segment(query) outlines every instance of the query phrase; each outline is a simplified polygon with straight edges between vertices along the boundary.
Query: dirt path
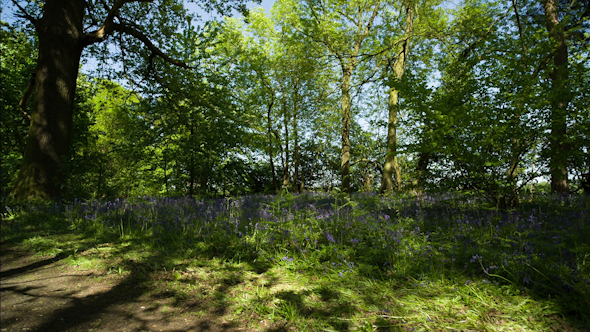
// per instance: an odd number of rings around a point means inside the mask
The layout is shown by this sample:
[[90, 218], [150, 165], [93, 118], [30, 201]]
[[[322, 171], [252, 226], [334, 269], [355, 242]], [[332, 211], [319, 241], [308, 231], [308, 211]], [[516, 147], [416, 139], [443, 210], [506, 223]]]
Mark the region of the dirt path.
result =
[[170, 301], [165, 292], [155, 292], [136, 282], [129, 276], [115, 274], [107, 275], [104, 271], [90, 270], [79, 270], [63, 262], [63, 257], [46, 258], [35, 256], [16, 247], [2, 247], [1, 254], [0, 285], [1, 313], [0, 332], [25, 331], [49, 332], [54, 331], [201, 331], [244, 331], [238, 327], [224, 321], [222, 315], [216, 316], [204, 306], [189, 306], [181, 307], [170, 305]]

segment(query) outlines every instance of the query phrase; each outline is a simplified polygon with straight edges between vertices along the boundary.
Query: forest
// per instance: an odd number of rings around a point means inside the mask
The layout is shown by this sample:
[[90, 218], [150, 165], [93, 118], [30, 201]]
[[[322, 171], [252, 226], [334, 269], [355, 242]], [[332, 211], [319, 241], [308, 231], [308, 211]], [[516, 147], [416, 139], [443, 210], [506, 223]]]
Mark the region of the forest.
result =
[[[66, 59], [50, 59], [66, 51], [43, 46], [43, 38], [52, 43], [54, 36], [35, 33], [32, 24], [42, 12], [34, 4], [15, 9], [22, 22], [2, 25], [2, 197], [12, 194], [19, 198], [106, 198], [161, 195], [166, 196], [198, 195], [219, 196], [265, 193], [339, 190], [346, 193], [365, 191], [419, 193], [426, 191], [463, 191], [477, 193], [502, 206], [513, 207], [525, 193], [582, 193], [590, 178], [590, 93], [588, 55], [588, 5], [574, 1], [515, 1], [511, 2], [469, 1], [455, 6], [437, 1], [366, 1], [276, 1], [270, 13], [255, 8], [245, 17], [202, 22], [179, 3], [150, 3], [120, 0], [116, 19], [107, 16], [106, 7], [88, 2], [88, 15], [80, 16], [79, 29], [100, 31], [101, 20], [110, 19], [111, 32], [98, 39], [86, 31], [85, 47], [77, 46], [67, 72], [52, 74]], [[62, 100], [55, 100], [60, 93], [54, 83], [35, 82], [35, 75], [44, 65], [49, 74], [47, 80], [70, 80]], [[225, 13], [234, 2], [209, 3]], [[36, 143], [51, 135], [48, 147]], [[124, 22], [137, 30], [125, 31]]]
[[[582, 330], [590, 325], [590, 47], [590, 3], [577, 0], [275, 0], [270, 10], [244, 0], [69, 0], [23, 1], [2, 1], [1, 44], [1, 153], [2, 247], [27, 250], [77, 268], [88, 265], [148, 287], [145, 296], [156, 297], [158, 287], [173, 288], [177, 310], [208, 287], [216, 292], [202, 297], [206, 317], [219, 326], [216, 316], [253, 331], [348, 330], [377, 331], [495, 331]], [[60, 331], [59, 312], [46, 312], [51, 318], [30, 323], [40, 331]], [[68, 322], [68, 329], [91, 328], [95, 318]], [[296, 287], [288, 291], [272, 286], [281, 284]], [[233, 300], [231, 291], [249, 294]], [[217, 275], [208, 281], [196, 272]]]

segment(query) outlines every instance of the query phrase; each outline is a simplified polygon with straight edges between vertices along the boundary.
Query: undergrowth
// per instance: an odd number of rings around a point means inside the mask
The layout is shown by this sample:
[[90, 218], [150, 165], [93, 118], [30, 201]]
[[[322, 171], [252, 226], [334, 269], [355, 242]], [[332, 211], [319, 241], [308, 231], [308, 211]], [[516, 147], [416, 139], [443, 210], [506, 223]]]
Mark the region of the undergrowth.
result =
[[[68, 254], [73, 265], [89, 266], [93, 257], [103, 269], [119, 274], [132, 273], [138, 264], [142, 266], [140, 279], [150, 280], [149, 274], [164, 273], [166, 277], [158, 281], [173, 285], [180, 299], [199, 297], [229, 309], [228, 319], [244, 322], [254, 330], [282, 328], [296, 330], [418, 331], [422, 330], [497, 331], [584, 330], [590, 322], [590, 199], [582, 197], [543, 197], [521, 204], [516, 210], [504, 211], [491, 208], [476, 198], [457, 195], [425, 196], [419, 198], [385, 197], [369, 194], [346, 195], [302, 194], [276, 196], [257, 195], [234, 198], [199, 200], [191, 198], [142, 198], [108, 201], [75, 201], [67, 203], [16, 205], [5, 206], [2, 225], [2, 244], [19, 244], [44, 255]], [[82, 259], [78, 253], [83, 251], [93, 253]]]

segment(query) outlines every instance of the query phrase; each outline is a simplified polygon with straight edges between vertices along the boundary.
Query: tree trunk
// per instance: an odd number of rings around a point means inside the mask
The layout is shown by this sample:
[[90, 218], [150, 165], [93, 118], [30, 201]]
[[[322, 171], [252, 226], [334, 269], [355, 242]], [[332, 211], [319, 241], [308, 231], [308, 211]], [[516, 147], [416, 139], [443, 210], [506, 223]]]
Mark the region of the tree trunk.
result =
[[570, 99], [570, 93], [567, 88], [568, 84], [568, 54], [567, 43], [563, 28], [560, 24], [555, 0], [545, 0], [544, 5], [546, 25], [551, 39], [555, 43], [554, 66], [550, 74], [552, 85], [552, 89], [550, 99], [552, 109], [551, 116], [550, 153], [550, 159], [549, 163], [551, 178], [551, 189], [552, 193], [563, 194], [569, 193], [569, 186], [567, 180], [567, 157], [569, 150], [565, 142], [567, 137], [567, 109]]
[[298, 139], [297, 116], [297, 110], [296, 107], [293, 111], [293, 124], [294, 150], [293, 161], [294, 173], [292, 189], [293, 192], [300, 192], [300, 186], [299, 171], [300, 163], [299, 148]]
[[368, 172], [364, 172], [363, 176], [364, 184], [364, 191], [368, 192], [371, 191], [372, 181], [374, 176], [373, 174], [375, 173], [370, 172], [366, 171]]
[[354, 67], [354, 59], [350, 59], [351, 63], [346, 66], [342, 65], [342, 69], [343, 73], [341, 89], [342, 95], [341, 105], [342, 109], [342, 121], [341, 140], [342, 138], [341, 161], [342, 192], [347, 193], [351, 193], [350, 164], [350, 150], [351, 146], [350, 139], [350, 132], [352, 116], [351, 111], [351, 105], [350, 84]]
[[271, 171], [273, 187], [276, 193], [279, 189], [278, 182], [276, 178], [276, 173], [273, 159], [273, 155], [272, 132], [272, 123], [271, 118], [272, 108], [274, 104], [275, 99], [273, 97], [268, 107], [267, 114], [267, 132], [269, 143], [269, 156]]
[[283, 187], [288, 188], [290, 180], [289, 157], [289, 140], [288, 117], [289, 119], [285, 96], [283, 94], [283, 106], [282, 104], [284, 114], [283, 115], [284, 124], [285, 138], [284, 160], [285, 160], [283, 167], [283, 184], [282, 182]]
[[166, 146], [166, 150], [163, 151], [164, 169], [164, 178], [165, 190], [167, 196], [169, 191], [168, 178], [168, 167], [167, 152], [167, 148]]
[[427, 172], [429, 163], [431, 158], [431, 154], [427, 152], [419, 152], [419, 157], [417, 165], [417, 181], [415, 191], [416, 189], [416, 193], [420, 195], [423, 191]]
[[[354, 23], [358, 29], [353, 39], [354, 41], [352, 52], [345, 51], [341, 53], [335, 52], [339, 60], [342, 72], [341, 92], [342, 122], [342, 128], [341, 132], [342, 142], [341, 162], [342, 192], [351, 194], [350, 161], [350, 152], [351, 148], [350, 137], [350, 130], [352, 120], [350, 86], [353, 73], [358, 63], [358, 58], [361, 48], [363, 42], [368, 35], [372, 27], [374, 21], [379, 11], [381, 1], [377, 1], [371, 15], [366, 24], [363, 24], [362, 16], [364, 11], [367, 7], [362, 8], [358, 6], [358, 13], [359, 21]], [[346, 19], [350, 20], [351, 18], [344, 14], [343, 15]], [[327, 47], [331, 49], [332, 45]]]
[[16, 199], [50, 199], [60, 195], [64, 177], [60, 169], [61, 160], [68, 157], [73, 116], [74, 100], [79, 64], [83, 47], [80, 37], [83, 33], [82, 23], [86, 2], [82, 0], [47, 0], [44, 5], [44, 16], [36, 22], [36, 29], [39, 40], [39, 55], [37, 63], [32, 116], [26, 148], [18, 178], [12, 194]]
[[95, 197], [104, 197], [103, 192], [102, 187], [103, 189], [103, 170], [104, 164], [101, 159], [102, 155], [99, 155], [99, 159], [98, 157], [99, 163], [99, 170], [97, 188], [96, 192]]
[[194, 149], [195, 143], [194, 136], [195, 138], [194, 131], [194, 124], [190, 124], [190, 143], [191, 145], [189, 150], [190, 156], [190, 161], [189, 168], [190, 166], [189, 175], [189, 196], [193, 196], [195, 194], [194, 190], [195, 184], [196, 171], [195, 170]]
[[[383, 169], [382, 182], [380, 190], [381, 194], [392, 192], [394, 188], [393, 179], [394, 171], [396, 180], [395, 187], [398, 191], [402, 189], [401, 170], [398, 163], [397, 154], [397, 142], [398, 104], [399, 90], [392, 85], [389, 92], [388, 109], [389, 113], [386, 158]], [[406, 25], [404, 33], [404, 41], [401, 47], [396, 53], [392, 70], [393, 79], [397, 82], [401, 80], [405, 70], [409, 52], [409, 45], [412, 32], [414, 13], [412, 5], [407, 5], [406, 10], [407, 14], [406, 19]]]
[[391, 87], [389, 95], [389, 102], [388, 106], [389, 114], [386, 156], [383, 172], [382, 182], [380, 190], [381, 194], [392, 192], [394, 188], [393, 179], [393, 175], [395, 171], [396, 184], [395, 186], [396, 190], [401, 190], [401, 172], [397, 158], [396, 149], [397, 151], [397, 130], [398, 116], [397, 112], [398, 106], [398, 97], [399, 91]]

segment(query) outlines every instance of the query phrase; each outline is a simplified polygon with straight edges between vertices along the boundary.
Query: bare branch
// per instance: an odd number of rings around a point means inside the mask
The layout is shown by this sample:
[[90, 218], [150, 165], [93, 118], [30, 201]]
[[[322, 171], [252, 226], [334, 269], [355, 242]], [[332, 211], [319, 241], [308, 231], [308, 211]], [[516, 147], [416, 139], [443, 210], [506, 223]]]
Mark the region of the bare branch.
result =
[[176, 66], [191, 69], [195, 68], [188, 65], [182, 61], [173, 59], [171, 58], [157, 47], [150, 41], [148, 37], [141, 32], [129, 26], [122, 24], [118, 24], [114, 23], [113, 26], [114, 30], [123, 33], [130, 35], [141, 41], [151, 52], [153, 54], [149, 57], [157, 56], [161, 58], [165, 61]]
[[100, 28], [95, 31], [85, 34], [83, 38], [84, 47], [93, 43], [101, 42], [109, 35], [115, 30], [115, 25], [114, 19], [117, 15], [119, 10], [124, 4], [132, 2], [151, 2], [154, 0], [117, 0], [114, 4], [110, 9], [106, 18], [103, 24]]
[[369, 33], [369, 32], [371, 29], [375, 19], [379, 11], [380, 5], [380, 0], [376, 5], [370, 18], [365, 29], [362, 33], [361, 42]]
[[512, 3], [515, 14], [516, 19], [519, 31], [520, 40], [524, 51], [526, 56], [528, 50], [525, 39], [524, 40], [523, 29], [521, 23], [517, 5], [516, 0], [512, 0]]
[[17, 14], [18, 17], [24, 18], [28, 20], [34, 25], [36, 25], [37, 21], [38, 20], [31, 15], [21, 6], [20, 6], [16, 0], [12, 0], [13, 4], [18, 7], [21, 12], [21, 14]]

